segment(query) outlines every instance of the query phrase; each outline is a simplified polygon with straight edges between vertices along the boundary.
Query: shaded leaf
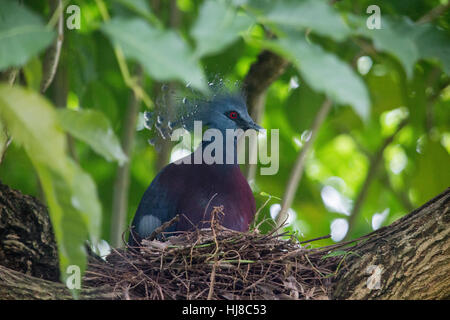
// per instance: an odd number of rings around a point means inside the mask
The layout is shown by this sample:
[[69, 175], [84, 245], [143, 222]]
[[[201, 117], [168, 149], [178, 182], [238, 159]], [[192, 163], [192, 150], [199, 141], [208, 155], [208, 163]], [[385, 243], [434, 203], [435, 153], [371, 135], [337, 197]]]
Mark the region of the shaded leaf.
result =
[[150, 8], [149, 3], [147, 0], [115, 0], [130, 10], [138, 14], [154, 24], [159, 26], [161, 24], [159, 21], [152, 12]]
[[195, 53], [198, 56], [204, 56], [219, 52], [239, 38], [239, 33], [249, 28], [253, 23], [253, 19], [246, 15], [237, 13], [232, 7], [228, 6], [223, 2], [209, 1], [205, 1], [200, 9], [199, 15], [191, 31], [191, 35], [196, 41], [197, 46]]
[[404, 68], [408, 77], [412, 77], [414, 64], [419, 59], [419, 51], [415, 42], [413, 35], [415, 24], [410, 20], [405, 18], [401, 20], [388, 17], [383, 17], [381, 27], [381, 29], [369, 29], [367, 28], [365, 19], [361, 18], [358, 19], [358, 33], [373, 40], [374, 45], [377, 50], [389, 52], [397, 58]]
[[155, 28], [138, 19], [124, 19], [116, 18], [104, 24], [100, 29], [115, 43], [121, 46], [126, 57], [139, 61], [148, 73], [156, 79], [162, 81], [173, 80], [177, 79], [191, 84], [194, 88], [205, 90], [205, 86], [203, 73], [198, 63], [193, 56], [191, 50], [185, 42], [173, 31], [166, 31]]
[[356, 113], [366, 120], [369, 115], [370, 109], [370, 103], [368, 93], [365, 85], [361, 78], [344, 62], [338, 59], [334, 54], [326, 52], [319, 46], [315, 44], [306, 42], [306, 39], [294, 36], [271, 41], [265, 41], [263, 45], [283, 55], [293, 62], [303, 77], [314, 90], [324, 93], [334, 101], [341, 104], [348, 104], [352, 106]]
[[438, 29], [434, 26], [430, 24], [427, 24], [419, 27], [416, 36], [416, 40], [419, 52], [420, 57], [425, 59], [430, 58], [439, 60], [442, 64], [444, 70], [450, 77], [450, 36], [446, 34], [443, 30]]
[[21, 66], [27, 62], [30, 58], [37, 54], [50, 45], [55, 35], [55, 33], [44, 25], [41, 18], [25, 7], [20, 5], [18, 1], [2, 0], [0, 4], [0, 71], [12, 66], [15, 67]]
[[146, 15], [151, 14], [151, 12], [148, 1], [144, 0], [115, 0], [115, 1], [120, 3], [131, 10], [144, 16]]
[[408, 77], [412, 78], [415, 63], [420, 59], [436, 59], [441, 62], [444, 70], [447, 74], [450, 74], [450, 37], [444, 31], [437, 28], [431, 24], [417, 25], [407, 17], [400, 19], [389, 17], [383, 17], [382, 22], [381, 29], [368, 29], [365, 24], [365, 19], [361, 17], [349, 16], [350, 19], [357, 29], [356, 33], [372, 39], [374, 45], [377, 50], [387, 52], [395, 56], [402, 65]]
[[264, 1], [257, 0], [251, 1], [251, 5], [262, 10], [263, 16], [259, 19], [264, 23], [274, 23], [280, 26], [285, 26], [297, 28], [303, 30], [310, 29], [319, 34], [330, 37], [335, 40], [340, 41], [344, 40], [350, 33], [350, 29], [345, 23], [339, 13], [330, 6], [328, 2], [323, 0], [316, 0]]

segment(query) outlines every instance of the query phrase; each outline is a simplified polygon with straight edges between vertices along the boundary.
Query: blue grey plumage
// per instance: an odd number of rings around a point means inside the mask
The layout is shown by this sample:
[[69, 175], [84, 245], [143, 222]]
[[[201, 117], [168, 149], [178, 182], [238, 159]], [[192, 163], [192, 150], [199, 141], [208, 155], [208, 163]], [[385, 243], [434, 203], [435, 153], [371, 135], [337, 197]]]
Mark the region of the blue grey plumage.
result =
[[[210, 220], [211, 211], [214, 206], [224, 206], [224, 215], [221, 219], [220, 223], [228, 228], [241, 231], [247, 231], [255, 212], [255, 201], [251, 190], [237, 163], [228, 164], [177, 164], [171, 163], [161, 170], [144, 193], [132, 223], [132, 229], [129, 239], [129, 246], [135, 246], [144, 238], [149, 236], [159, 226], [179, 214], [181, 219], [166, 231], [183, 231], [198, 227], [207, 227]], [[181, 103], [185, 109], [180, 108], [174, 117], [163, 118], [168, 115], [146, 113], [146, 127], [155, 129], [162, 138], [168, 137], [174, 129], [182, 127], [192, 131], [194, 120], [201, 120], [206, 127], [217, 129], [224, 133], [226, 129], [261, 129], [249, 116], [243, 95], [237, 92], [230, 93], [223, 90], [208, 99], [183, 99]], [[188, 156], [192, 163], [195, 152], [201, 152], [200, 148]], [[209, 144], [209, 141], [202, 141], [202, 148]], [[236, 143], [234, 143], [234, 152], [236, 155]]]

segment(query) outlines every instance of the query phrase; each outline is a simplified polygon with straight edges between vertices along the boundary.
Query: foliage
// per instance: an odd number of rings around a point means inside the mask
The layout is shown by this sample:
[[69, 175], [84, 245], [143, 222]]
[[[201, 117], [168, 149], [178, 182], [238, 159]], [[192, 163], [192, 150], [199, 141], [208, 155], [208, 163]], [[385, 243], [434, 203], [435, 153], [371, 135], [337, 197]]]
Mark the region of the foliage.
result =
[[[373, 165], [374, 156], [405, 118], [408, 122], [383, 151], [380, 162], [349, 236], [362, 235], [383, 224], [388, 224], [443, 190], [450, 180], [449, 162], [450, 142], [450, 14], [448, 10], [437, 16], [428, 16], [437, 6], [446, 6], [446, 1], [337, 1], [333, 4], [323, 0], [281, 1], [258, 0], [181, 0], [170, 2], [116, 0], [107, 2], [86, 0], [73, 1], [81, 11], [81, 29], [66, 30], [56, 78], [47, 92], [39, 93], [44, 57], [57, 35], [51, 23], [53, 10], [48, 2], [4, 0], [0, 3], [0, 71], [4, 83], [0, 84], [1, 149], [5, 154], [0, 166], [0, 180], [26, 193], [42, 197], [48, 205], [60, 251], [62, 275], [69, 264], [84, 266], [85, 254], [83, 245], [86, 239], [109, 239], [116, 167], [128, 163], [131, 169], [127, 223], [131, 220], [141, 196], [166, 156], [147, 144], [148, 131], [136, 130], [129, 154], [123, 150], [118, 138], [126, 129], [131, 96], [150, 97], [141, 108], [166, 105], [159, 92], [163, 83], [170, 83], [171, 88], [190, 88], [206, 93], [209, 82], [219, 78], [242, 81], [262, 50], [269, 49], [292, 62], [284, 73], [268, 90], [262, 124], [267, 129], [280, 129], [280, 170], [275, 176], [256, 176], [253, 186], [258, 208], [271, 199], [261, 210], [260, 220], [275, 215], [297, 156], [308, 138], [312, 122], [326, 96], [334, 102], [333, 108], [320, 129], [306, 163], [305, 172], [290, 211], [292, 219], [287, 229], [298, 232], [300, 238], [312, 238], [329, 234], [332, 223], [338, 219], [346, 221]], [[368, 29], [366, 8], [374, 3], [381, 8], [382, 29]], [[145, 75], [139, 80], [135, 72], [141, 65]], [[7, 83], [15, 72], [16, 78], [13, 87]], [[320, 240], [317, 244], [328, 244], [332, 240]], [[12, 137], [12, 144], [6, 149], [8, 137]], [[267, 231], [271, 224], [260, 227]]]

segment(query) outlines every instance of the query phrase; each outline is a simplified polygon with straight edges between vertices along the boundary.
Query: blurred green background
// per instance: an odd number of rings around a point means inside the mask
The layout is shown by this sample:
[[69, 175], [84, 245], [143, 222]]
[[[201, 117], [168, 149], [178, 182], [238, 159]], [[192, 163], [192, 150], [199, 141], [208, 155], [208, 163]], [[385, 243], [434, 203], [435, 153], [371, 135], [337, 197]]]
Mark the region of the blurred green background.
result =
[[[259, 208], [273, 195], [261, 211], [260, 219], [273, 217], [278, 212], [297, 157], [308, 139], [313, 121], [326, 96], [334, 102], [305, 161], [304, 173], [291, 206], [288, 230], [296, 231], [301, 240], [332, 234], [332, 239], [321, 240], [314, 245], [324, 245], [366, 234], [399, 218], [443, 191], [450, 183], [450, 13], [448, 0], [343, 1], [170, 0], [63, 1], [63, 40], [56, 74], [49, 88], [42, 93], [41, 81], [48, 72], [46, 56], [58, 35], [58, 15], [54, 13], [59, 1], [31, 1], [0, 0], [0, 69], [3, 81], [0, 88], [0, 114], [3, 128], [0, 178], [3, 183], [48, 202], [61, 248], [62, 265], [83, 259], [81, 244], [87, 237], [115, 242], [112, 232], [115, 188], [124, 193], [127, 227], [143, 193], [160, 168], [171, 160], [171, 146], [163, 143], [159, 151], [148, 143], [151, 132], [142, 129], [142, 113], [149, 109], [167, 107], [163, 85], [176, 92], [188, 84], [195, 90], [205, 90], [207, 82], [219, 78], [242, 82], [262, 51], [267, 48], [290, 62], [285, 71], [268, 89], [260, 124], [266, 129], [280, 129], [280, 166], [277, 175], [261, 176], [258, 169], [250, 181]], [[368, 30], [366, 23], [371, 14], [366, 11], [371, 4], [381, 9], [381, 29]], [[66, 24], [75, 11], [65, 11], [72, 4], [80, 9], [79, 29], [69, 29]], [[129, 178], [129, 189], [118, 186], [118, 172]], [[129, 170], [118, 170], [129, 151]], [[347, 236], [349, 215], [355, 218]], [[136, 122], [129, 117], [137, 113]], [[10, 136], [13, 142], [5, 148]]]

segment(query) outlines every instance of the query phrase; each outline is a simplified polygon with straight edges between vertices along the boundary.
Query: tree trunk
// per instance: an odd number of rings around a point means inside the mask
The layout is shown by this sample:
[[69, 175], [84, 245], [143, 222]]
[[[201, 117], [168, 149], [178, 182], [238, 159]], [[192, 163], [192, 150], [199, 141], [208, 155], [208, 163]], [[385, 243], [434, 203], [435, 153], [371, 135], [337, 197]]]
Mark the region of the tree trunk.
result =
[[[450, 299], [450, 261], [449, 257], [450, 219], [449, 211], [450, 201], [450, 188], [437, 197], [387, 227], [382, 228], [357, 240], [357, 244], [350, 248], [333, 282], [332, 299]], [[64, 284], [56, 282], [58, 261], [53, 236], [46, 209], [35, 199], [0, 185], [0, 299], [72, 299], [71, 294]], [[114, 299], [111, 288], [83, 288], [80, 293], [80, 299]]]

